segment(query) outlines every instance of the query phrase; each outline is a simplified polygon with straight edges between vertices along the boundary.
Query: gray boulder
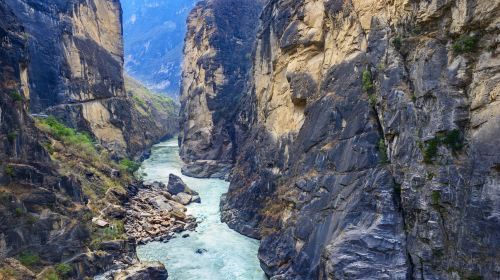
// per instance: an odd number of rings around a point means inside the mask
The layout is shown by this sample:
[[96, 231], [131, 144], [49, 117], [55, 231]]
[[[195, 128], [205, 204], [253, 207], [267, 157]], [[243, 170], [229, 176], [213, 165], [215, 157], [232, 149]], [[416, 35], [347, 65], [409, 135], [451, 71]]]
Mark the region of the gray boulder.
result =
[[198, 193], [192, 190], [185, 184], [181, 178], [173, 174], [169, 174], [169, 181], [167, 186], [167, 190], [170, 194], [175, 195], [176, 195], [182, 192], [191, 195], [198, 195]]

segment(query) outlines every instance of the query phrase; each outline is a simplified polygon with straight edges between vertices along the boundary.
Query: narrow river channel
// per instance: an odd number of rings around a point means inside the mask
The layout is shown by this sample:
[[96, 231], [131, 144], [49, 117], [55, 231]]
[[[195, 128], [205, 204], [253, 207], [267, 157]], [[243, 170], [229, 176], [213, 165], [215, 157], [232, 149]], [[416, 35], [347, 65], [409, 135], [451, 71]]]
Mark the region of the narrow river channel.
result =
[[[178, 154], [177, 140], [173, 139], [154, 146], [150, 158], [144, 161], [139, 172], [144, 173], [144, 181], [160, 181], [167, 184], [170, 173], [180, 176], [189, 187], [200, 193], [202, 204], [192, 204], [188, 206], [188, 214], [195, 216], [200, 223], [194, 232], [184, 232], [172, 239], [167, 243], [153, 242], [137, 247], [137, 253], [140, 261], [159, 261], [165, 264], [169, 274], [169, 279], [176, 280], [262, 280], [266, 278], [260, 267], [257, 257], [258, 241], [251, 239], [239, 234], [220, 221], [219, 203], [221, 195], [228, 190], [228, 182], [217, 179], [199, 179], [183, 176], [181, 172], [182, 163]], [[187, 233], [188, 237], [182, 238]]]

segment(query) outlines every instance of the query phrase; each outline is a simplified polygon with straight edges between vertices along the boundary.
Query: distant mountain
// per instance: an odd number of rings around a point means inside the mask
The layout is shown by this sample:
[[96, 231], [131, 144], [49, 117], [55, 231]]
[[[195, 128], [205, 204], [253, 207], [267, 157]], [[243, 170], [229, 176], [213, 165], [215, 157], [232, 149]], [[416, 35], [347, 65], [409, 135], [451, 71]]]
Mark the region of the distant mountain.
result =
[[124, 32], [125, 60], [125, 69], [131, 76], [140, 81], [153, 91], [164, 93], [176, 98], [178, 97], [181, 73], [182, 49], [186, 26], [185, 21], [196, 0], [122, 0]]

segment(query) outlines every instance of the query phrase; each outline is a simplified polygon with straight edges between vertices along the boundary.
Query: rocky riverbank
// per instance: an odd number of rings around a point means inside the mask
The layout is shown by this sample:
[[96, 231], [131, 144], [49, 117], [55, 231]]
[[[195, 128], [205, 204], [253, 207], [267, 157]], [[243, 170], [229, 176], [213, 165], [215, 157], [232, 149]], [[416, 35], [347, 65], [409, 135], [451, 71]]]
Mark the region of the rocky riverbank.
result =
[[185, 213], [187, 209], [185, 206], [191, 203], [197, 203], [201, 202], [197, 192], [192, 190], [177, 176], [170, 173], [168, 186], [160, 182], [144, 183], [137, 193], [126, 206], [125, 231], [128, 236], [135, 239], [139, 245], [152, 241], [167, 241], [173, 237], [175, 233], [196, 228], [197, 223], [195, 218]]
[[96, 218], [92, 221], [96, 226], [104, 228], [114, 228], [107, 220], [120, 217], [124, 222], [124, 230], [127, 241], [119, 240], [101, 243], [99, 248], [106, 252], [115, 252], [114, 260], [114, 266], [96, 279], [120, 279], [124, 280], [143, 279], [163, 280], [167, 278], [168, 274], [164, 266], [156, 262], [138, 262], [135, 251], [136, 244], [143, 244], [153, 241], [168, 242], [175, 234], [188, 230], [194, 230], [198, 223], [193, 216], [186, 214], [186, 205], [201, 202], [197, 192], [192, 190], [177, 176], [170, 174], [168, 185], [158, 182], [142, 182], [135, 186], [130, 186], [126, 202], [120, 205], [111, 204], [103, 210], [100, 218]]

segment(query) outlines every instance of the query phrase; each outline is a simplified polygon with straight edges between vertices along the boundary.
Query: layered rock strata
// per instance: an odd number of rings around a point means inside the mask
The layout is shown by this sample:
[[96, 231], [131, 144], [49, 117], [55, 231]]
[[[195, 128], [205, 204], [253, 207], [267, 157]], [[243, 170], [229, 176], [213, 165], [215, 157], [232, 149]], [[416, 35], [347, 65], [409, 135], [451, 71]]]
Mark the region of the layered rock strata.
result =
[[239, 139], [246, 139], [240, 146], [230, 188], [222, 207], [224, 221], [243, 234], [262, 239], [259, 256], [263, 270], [274, 279], [499, 279], [500, 226], [499, 222], [500, 154], [496, 147], [500, 144], [499, 65], [499, 23], [500, 3], [485, 0], [469, 1], [346, 1], [272, 0], [266, 6], [262, 14], [253, 60], [253, 76], [238, 118]]
[[187, 31], [184, 49], [184, 58], [181, 91], [181, 131], [179, 137], [181, 159], [187, 164], [182, 171], [188, 175], [198, 177], [226, 177], [235, 159], [235, 153], [237, 144], [234, 123], [239, 102], [243, 94], [247, 79], [247, 75], [251, 64], [251, 50], [254, 42], [258, 16], [262, 6], [261, 1], [210, 0], [199, 2], [189, 15], [187, 22]]

